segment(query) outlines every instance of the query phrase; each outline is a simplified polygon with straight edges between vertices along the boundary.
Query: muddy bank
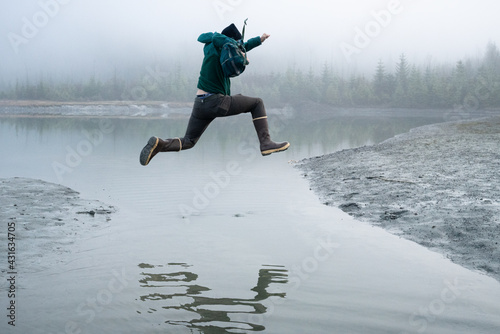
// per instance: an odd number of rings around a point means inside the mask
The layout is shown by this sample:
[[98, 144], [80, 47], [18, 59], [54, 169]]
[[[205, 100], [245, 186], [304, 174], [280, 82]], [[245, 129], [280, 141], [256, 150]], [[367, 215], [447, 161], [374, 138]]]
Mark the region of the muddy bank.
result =
[[500, 116], [475, 120], [445, 123], [417, 128], [377, 145], [345, 150], [319, 157], [303, 160], [296, 166], [301, 169], [315, 191], [326, 205], [336, 206], [360, 220], [369, 222], [445, 255], [453, 261], [470, 269], [481, 271], [500, 281]]
[[15, 261], [8, 266], [13, 265], [14, 270], [8, 270], [7, 266], [2, 265], [0, 269], [2, 273], [15, 270], [18, 266], [33, 272], [63, 261], [64, 255], [72, 252], [71, 244], [82, 238], [87, 238], [89, 232], [109, 226], [114, 208], [98, 201], [82, 199], [76, 191], [63, 186], [38, 180], [25, 178], [0, 179], [0, 220], [4, 229], [0, 235], [0, 251], [6, 258], [8, 239], [11, 244], [15, 244]]

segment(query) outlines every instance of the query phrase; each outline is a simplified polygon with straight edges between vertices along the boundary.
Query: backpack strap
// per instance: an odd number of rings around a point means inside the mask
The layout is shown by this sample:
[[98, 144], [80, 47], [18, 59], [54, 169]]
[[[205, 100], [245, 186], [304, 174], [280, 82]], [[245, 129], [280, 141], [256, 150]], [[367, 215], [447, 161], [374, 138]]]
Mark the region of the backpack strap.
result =
[[241, 45], [243, 48], [245, 56], [245, 63], [247, 63], [248, 65], [247, 53], [244, 47], [244, 42], [245, 30], [247, 23], [248, 18], [244, 20], [244, 25], [242, 29], [242, 32]]

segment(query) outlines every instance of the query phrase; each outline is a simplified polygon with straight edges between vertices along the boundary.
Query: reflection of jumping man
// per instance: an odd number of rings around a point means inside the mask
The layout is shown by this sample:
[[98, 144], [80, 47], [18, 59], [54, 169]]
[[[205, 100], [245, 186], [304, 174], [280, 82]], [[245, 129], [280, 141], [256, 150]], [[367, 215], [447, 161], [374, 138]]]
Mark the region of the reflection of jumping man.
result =
[[[140, 163], [144, 166], [148, 164], [155, 155], [160, 152], [179, 151], [193, 148], [207, 127], [215, 118], [230, 116], [250, 112], [252, 116], [253, 122], [260, 144], [261, 155], [265, 155], [286, 150], [291, 145], [287, 142], [275, 143], [270, 139], [266, 111], [262, 99], [238, 95], [230, 96], [230, 78], [224, 75], [220, 61], [221, 47], [232, 39], [241, 41], [242, 35], [233, 23], [220, 33], [205, 33], [199, 36], [198, 41], [205, 44], [204, 49], [204, 57], [197, 86], [198, 90], [184, 138], [161, 139], [157, 137], [151, 137], [146, 145], [142, 150], [140, 156]], [[244, 45], [247, 52], [263, 43], [270, 35], [264, 34], [260, 37], [250, 38]]]
[[[188, 269], [190, 265], [180, 263], [156, 266], [142, 263], [138, 266], [151, 272], [142, 272], [143, 278], [139, 281], [149, 294], [140, 296], [140, 300], [146, 303], [144, 308], [149, 313], [175, 310], [166, 316], [170, 319], [164, 322], [170, 325], [178, 325], [202, 333], [234, 333], [230, 330], [241, 330], [241, 326], [250, 327], [249, 331], [264, 331], [265, 327], [261, 324], [253, 322], [260, 319], [257, 315], [265, 315], [268, 311], [268, 306], [280, 305], [278, 298], [286, 298], [286, 292], [275, 292], [279, 288], [276, 284], [288, 284], [288, 271], [285, 267], [277, 265], [264, 265], [259, 271], [257, 285], [250, 290], [257, 293], [254, 297], [246, 298], [223, 297], [215, 298], [205, 294], [210, 288], [197, 284], [198, 275]], [[168, 272], [158, 273], [155, 267], [165, 270], [173, 268], [174, 272]], [[245, 322], [244, 313], [248, 316]], [[174, 320], [177, 316], [180, 320]]]

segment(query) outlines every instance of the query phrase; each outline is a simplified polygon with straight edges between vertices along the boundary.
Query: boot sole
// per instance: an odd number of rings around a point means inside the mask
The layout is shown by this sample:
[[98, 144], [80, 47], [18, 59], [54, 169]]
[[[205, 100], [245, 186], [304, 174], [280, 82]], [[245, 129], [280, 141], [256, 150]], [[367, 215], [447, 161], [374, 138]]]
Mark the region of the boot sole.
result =
[[272, 149], [264, 151], [261, 151], [262, 156], [266, 156], [272, 154], [272, 153], [281, 152], [286, 150], [290, 147], [290, 143], [287, 143], [287, 144], [280, 148]]
[[159, 142], [159, 138], [157, 137], [151, 137], [146, 145], [142, 150], [140, 154], [140, 161], [141, 165], [146, 166], [150, 162], [151, 156], [153, 152], [157, 146]]

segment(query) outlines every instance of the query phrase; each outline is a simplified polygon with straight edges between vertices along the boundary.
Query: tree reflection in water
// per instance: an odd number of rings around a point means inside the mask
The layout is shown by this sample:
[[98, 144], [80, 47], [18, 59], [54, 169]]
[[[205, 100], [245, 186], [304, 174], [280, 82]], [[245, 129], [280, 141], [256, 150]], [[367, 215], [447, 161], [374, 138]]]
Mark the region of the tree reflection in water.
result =
[[[189, 271], [190, 265], [182, 263], [171, 263], [167, 265], [153, 265], [141, 263], [139, 267], [145, 270], [140, 275], [144, 277], [139, 280], [141, 287], [150, 290], [149, 294], [141, 296], [140, 300], [147, 303], [148, 313], [158, 312], [158, 305], [165, 310], [169, 310], [183, 320], [166, 320], [165, 324], [184, 326], [190, 329], [195, 329], [203, 333], [241, 333], [247, 331], [261, 331], [265, 329], [264, 325], [256, 323], [268, 311], [263, 302], [271, 297], [285, 298], [286, 293], [272, 293], [267, 291], [272, 283], [283, 284], [288, 283], [288, 271], [282, 266], [263, 265], [259, 271], [257, 285], [250, 290], [257, 294], [251, 299], [239, 298], [217, 298], [202, 296], [203, 292], [210, 291], [210, 288], [194, 284], [198, 278], [197, 274]], [[189, 312], [187, 318], [185, 313], [181, 314], [178, 312]], [[153, 271], [161, 271], [161, 273], [153, 273]]]

